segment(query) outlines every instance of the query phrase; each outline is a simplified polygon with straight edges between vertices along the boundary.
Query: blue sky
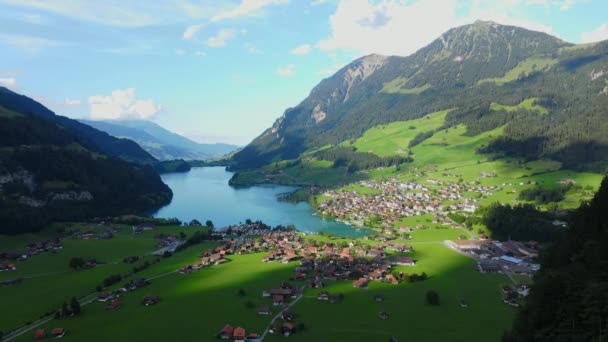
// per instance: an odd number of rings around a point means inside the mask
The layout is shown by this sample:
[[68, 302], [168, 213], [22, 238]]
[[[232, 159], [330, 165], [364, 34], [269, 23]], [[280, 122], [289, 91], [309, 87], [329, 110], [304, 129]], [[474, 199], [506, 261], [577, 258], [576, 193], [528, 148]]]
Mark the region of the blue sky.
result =
[[0, 84], [36, 99], [60, 114], [76, 118], [111, 119], [141, 118], [152, 120], [172, 130], [202, 142], [226, 142], [245, 144], [259, 134], [288, 108], [300, 102], [317, 83], [354, 59], [366, 54], [408, 55], [432, 41], [449, 28], [482, 19], [548, 32], [570, 42], [579, 43], [608, 39], [608, 1], [604, 0], [369, 0], [153, 0], [0, 0]]

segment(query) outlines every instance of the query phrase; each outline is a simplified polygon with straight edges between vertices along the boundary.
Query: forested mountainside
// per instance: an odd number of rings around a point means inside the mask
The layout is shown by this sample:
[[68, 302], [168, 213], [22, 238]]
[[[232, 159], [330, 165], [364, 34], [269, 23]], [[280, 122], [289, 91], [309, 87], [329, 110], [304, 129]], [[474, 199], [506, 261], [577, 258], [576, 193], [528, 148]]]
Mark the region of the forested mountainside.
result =
[[583, 205], [576, 211], [564, 236], [553, 244], [542, 257], [542, 269], [535, 277], [532, 289], [514, 324], [512, 331], [503, 338], [503, 342], [558, 341], [596, 341], [605, 340], [608, 310], [608, 230], [608, 181], [605, 177], [599, 190], [592, 201]]
[[136, 142], [145, 150], [158, 159], [162, 161], [181, 159], [190, 160], [204, 160], [221, 157], [236, 150], [238, 146], [227, 144], [204, 144], [198, 143], [180, 135], [172, 132], [152, 122], [143, 120], [100, 121], [82, 120], [81, 122], [119, 138], [125, 138], [130, 139]]
[[21, 113], [28, 113], [52, 122], [57, 124], [69, 130], [75, 140], [86, 149], [140, 164], [151, 164], [156, 162], [156, 159], [133, 141], [126, 139], [118, 139], [106, 133], [72, 119], [63, 116], [57, 115], [41, 104], [26, 96], [18, 94], [4, 87], [0, 87], [0, 106], [13, 111]]
[[[340, 143], [359, 137], [371, 127], [398, 121], [416, 119], [437, 111], [450, 110], [441, 129], [465, 123], [467, 129], [466, 135], [472, 136], [503, 126], [503, 133], [479, 151], [504, 156], [522, 157], [529, 160], [547, 158], [560, 161], [565, 168], [604, 170], [608, 159], [608, 81], [608, 42], [576, 46], [546, 34], [516, 27], [481, 21], [473, 24], [451, 29], [429, 45], [408, 57], [370, 55], [356, 60], [316, 86], [305, 100], [295, 107], [289, 109], [268, 129], [232, 158], [236, 169], [252, 169], [275, 161], [297, 158], [302, 152]], [[434, 135], [432, 131], [419, 139], [424, 140]]]
[[80, 131], [76, 132], [72, 128], [61, 125], [63, 121], [24, 112], [12, 111], [0, 105], [0, 233], [16, 233], [39, 230], [55, 220], [77, 220], [92, 217], [142, 212], [168, 203], [172, 196], [172, 192], [163, 182], [151, 166], [131, 163], [113, 156], [89, 149]]

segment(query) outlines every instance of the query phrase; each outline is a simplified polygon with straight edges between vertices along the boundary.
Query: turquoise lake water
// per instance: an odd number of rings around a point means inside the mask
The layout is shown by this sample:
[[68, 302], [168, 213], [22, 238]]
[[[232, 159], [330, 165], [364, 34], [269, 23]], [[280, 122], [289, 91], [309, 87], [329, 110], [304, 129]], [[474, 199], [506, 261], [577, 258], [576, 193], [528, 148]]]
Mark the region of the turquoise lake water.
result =
[[343, 236], [363, 236], [368, 230], [356, 228], [346, 224], [332, 220], [325, 220], [314, 214], [313, 208], [307, 203], [293, 204], [279, 201], [277, 195], [293, 191], [295, 187], [275, 185], [267, 185], [242, 188], [233, 188], [227, 184], [233, 173], [226, 171], [224, 167], [193, 168], [190, 172], [167, 174], [162, 176], [163, 181], [172, 189], [174, 196], [171, 203], [152, 214], [155, 217], [171, 218], [175, 217], [185, 222], [196, 219], [204, 223], [208, 219], [213, 221], [215, 226], [219, 228], [243, 222], [247, 219], [260, 220], [271, 226], [293, 224], [302, 232], [323, 232]]

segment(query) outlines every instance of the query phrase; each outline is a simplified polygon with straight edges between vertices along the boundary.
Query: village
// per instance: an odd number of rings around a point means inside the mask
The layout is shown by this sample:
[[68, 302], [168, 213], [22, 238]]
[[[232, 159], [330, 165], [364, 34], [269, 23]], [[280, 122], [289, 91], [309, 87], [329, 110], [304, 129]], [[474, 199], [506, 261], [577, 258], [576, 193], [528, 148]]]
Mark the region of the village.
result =
[[430, 179], [426, 180], [433, 188], [414, 182], [401, 182], [394, 178], [383, 181], [360, 181], [359, 185], [373, 190], [374, 194], [360, 194], [355, 191], [339, 190], [327, 190], [322, 194], [330, 199], [321, 202], [318, 209], [322, 215], [346, 221], [358, 226], [363, 226], [371, 217], [381, 217], [381, 227], [392, 227], [399, 222], [402, 218], [427, 214], [432, 214], [437, 217], [445, 216], [449, 212], [462, 212], [473, 213], [479, 207], [478, 200], [492, 195], [494, 191], [500, 190], [500, 186], [487, 186], [479, 185], [477, 181], [469, 184]]

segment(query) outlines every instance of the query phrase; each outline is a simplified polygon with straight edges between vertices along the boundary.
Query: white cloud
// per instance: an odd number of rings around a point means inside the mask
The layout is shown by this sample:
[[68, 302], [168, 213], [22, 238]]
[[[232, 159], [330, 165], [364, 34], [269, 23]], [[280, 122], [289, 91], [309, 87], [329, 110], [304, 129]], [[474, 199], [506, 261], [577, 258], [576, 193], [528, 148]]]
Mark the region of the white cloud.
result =
[[290, 54], [299, 55], [303, 55], [308, 54], [311, 52], [312, 48], [312, 46], [308, 44], [304, 44], [295, 48], [290, 51]]
[[312, 6], [315, 6], [323, 4], [329, 2], [329, 0], [313, 0], [311, 3]]
[[245, 43], [244, 46], [248, 53], [253, 54], [262, 54], [263, 52], [255, 45], [251, 43]]
[[196, 56], [203, 57], [207, 56], [207, 53], [203, 51], [196, 51], [195, 54]]
[[78, 99], [74, 99], [66, 98], [64, 101], [64, 105], [69, 106], [77, 106], [81, 105], [81, 101]]
[[176, 49], [175, 50], [175, 54], [178, 56], [184, 56], [186, 53], [186, 51], [182, 49], [178, 49], [180, 48]]
[[288, 2], [288, 0], [242, 0], [240, 4], [233, 8], [229, 10], [221, 12], [212, 17], [212, 21], [219, 21], [227, 19], [234, 19], [245, 16], [250, 16], [258, 14], [260, 10], [268, 6], [273, 5], [284, 4]]
[[595, 29], [591, 31], [582, 33], [580, 39], [581, 42], [584, 43], [596, 42], [608, 39], [608, 23], [604, 23]]
[[227, 41], [236, 37], [237, 33], [237, 31], [233, 29], [222, 29], [216, 34], [218, 35], [208, 38], [206, 43], [208, 47], [215, 48], [225, 46]]
[[90, 108], [90, 114], [91, 119], [100, 120], [115, 119], [148, 119], [161, 112], [162, 106], [150, 99], [140, 100], [135, 97], [135, 88], [129, 88], [124, 90], [118, 89], [113, 91], [110, 96], [97, 95], [88, 97], [88, 101]]
[[43, 49], [64, 44], [64, 43], [58, 41], [32, 36], [21, 35], [5, 34], [0, 34], [0, 42], [17, 48], [29, 53], [34, 53], [38, 52]]
[[276, 74], [280, 76], [286, 77], [290, 77], [294, 75], [295, 73], [295, 65], [293, 64], [288, 64], [287, 66], [279, 68], [276, 70]]
[[202, 24], [197, 24], [188, 26], [184, 32], [183, 35], [183, 39], [186, 40], [190, 40], [194, 38], [195, 36], [205, 25], [205, 24], [200, 23]]
[[16, 85], [17, 84], [17, 80], [15, 78], [9, 77], [3, 77], [1, 78], [0, 79], [0, 86], [2, 86], [8, 88], [14, 88]]
[[490, 20], [504, 24], [520, 26], [539, 31], [551, 33], [553, 28], [526, 19], [521, 16], [521, 10], [524, 6], [557, 5], [550, 0], [511, 0], [502, 2], [486, 0], [474, 0], [463, 16], [460, 0], [421, 0], [413, 2], [402, 2], [394, 0], [380, 0], [372, 3], [366, 0], [340, 0], [335, 13], [330, 16], [331, 33], [329, 37], [318, 42], [316, 46], [325, 51], [332, 51], [340, 49], [354, 51], [365, 54], [374, 53], [389, 55], [408, 55], [428, 44], [450, 28], [461, 25], [471, 23], [477, 19]]

